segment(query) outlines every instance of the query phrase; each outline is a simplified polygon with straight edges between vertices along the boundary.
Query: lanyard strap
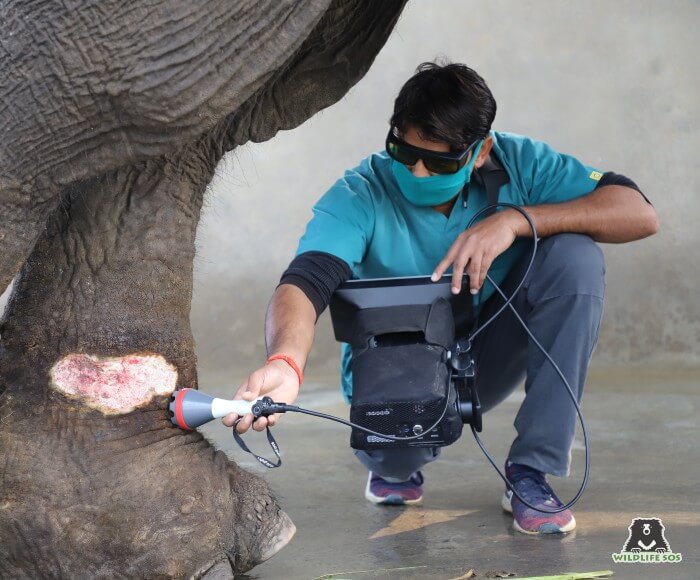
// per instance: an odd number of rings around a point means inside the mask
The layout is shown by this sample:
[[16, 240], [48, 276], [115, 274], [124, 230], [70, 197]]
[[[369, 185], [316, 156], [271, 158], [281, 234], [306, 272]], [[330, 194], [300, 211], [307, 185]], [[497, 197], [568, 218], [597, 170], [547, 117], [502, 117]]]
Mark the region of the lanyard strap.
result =
[[266, 429], [267, 439], [275, 455], [277, 456], [278, 460], [276, 464], [273, 463], [267, 459], [252, 452], [236, 430], [236, 426], [242, 418], [239, 418], [234, 425], [232, 431], [234, 439], [242, 450], [252, 455], [263, 465], [268, 468], [276, 468], [280, 466], [282, 462], [277, 443], [268, 426]]

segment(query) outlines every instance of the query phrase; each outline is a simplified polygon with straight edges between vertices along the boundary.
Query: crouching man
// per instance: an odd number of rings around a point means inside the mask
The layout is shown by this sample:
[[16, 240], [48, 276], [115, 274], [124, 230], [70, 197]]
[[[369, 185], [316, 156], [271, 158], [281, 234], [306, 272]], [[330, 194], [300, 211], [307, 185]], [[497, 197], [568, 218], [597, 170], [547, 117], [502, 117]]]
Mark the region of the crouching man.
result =
[[[623, 243], [651, 236], [659, 228], [656, 212], [631, 179], [595, 169], [530, 138], [490, 130], [496, 113], [495, 99], [482, 77], [465, 65], [424, 63], [406, 83], [396, 99], [384, 150], [370, 155], [338, 180], [313, 208], [313, 216], [292, 260], [271, 300], [266, 319], [267, 364], [250, 375], [234, 395], [248, 400], [264, 395], [292, 404], [297, 396], [306, 359], [312, 347], [315, 324], [337, 286], [347, 279], [429, 275], [435, 280], [452, 268], [454, 293], [460, 292], [463, 272], [468, 274], [475, 307], [485, 321], [503, 302], [485, 278], [486, 273], [509, 294], [527, 267], [530, 230], [525, 217], [510, 208], [489, 215], [465, 230], [470, 218], [487, 205], [486, 179], [498, 185], [498, 200], [524, 207], [533, 218], [541, 241], [536, 259], [513, 304], [527, 325], [560, 367], [580, 401], [588, 365], [596, 343], [603, 310], [605, 265], [597, 242]], [[561, 506], [545, 475], [568, 476], [576, 419], [575, 409], [554, 370], [526, 335], [511, 312], [506, 311], [476, 337], [472, 347], [479, 375], [479, 396], [485, 412], [502, 401], [524, 380], [526, 396], [515, 418], [517, 436], [509, 451], [506, 474], [521, 497], [545, 510]], [[365, 498], [377, 504], [416, 504], [422, 500], [424, 479], [421, 468], [439, 456], [439, 448], [409, 448], [354, 452], [369, 472]], [[568, 510], [555, 514], [529, 509], [508, 491], [501, 500], [504, 509], [513, 514], [515, 530], [526, 533], [566, 533], [576, 528], [573, 514]], [[343, 345], [342, 384], [346, 401], [352, 399], [351, 349]], [[237, 423], [239, 433], [276, 424], [278, 416], [255, 420], [248, 414]], [[223, 422], [230, 427], [238, 417], [230, 414]]]

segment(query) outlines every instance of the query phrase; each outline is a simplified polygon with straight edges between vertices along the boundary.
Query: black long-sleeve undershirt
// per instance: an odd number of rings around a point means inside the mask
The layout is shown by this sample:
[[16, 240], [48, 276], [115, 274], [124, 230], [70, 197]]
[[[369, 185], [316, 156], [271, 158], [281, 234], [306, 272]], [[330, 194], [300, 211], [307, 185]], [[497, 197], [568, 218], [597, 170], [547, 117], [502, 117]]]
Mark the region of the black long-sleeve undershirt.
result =
[[309, 251], [301, 254], [294, 258], [287, 269], [281, 277], [280, 284], [290, 284], [299, 287], [313, 304], [317, 317], [323, 312], [330, 302], [331, 296], [338, 286], [350, 278], [352, 274], [350, 266], [343, 260], [331, 254], [315, 251]]
[[[352, 274], [350, 266], [343, 260], [331, 254], [317, 251], [310, 251], [295, 257], [281, 277], [280, 284], [290, 284], [296, 286], [304, 292], [313, 305], [318, 318], [328, 305], [332, 295], [338, 286], [350, 278]], [[610, 185], [619, 185], [634, 189], [640, 193], [648, 203], [649, 201], [635, 182], [623, 175], [612, 172], [606, 172], [598, 182], [596, 189]]]

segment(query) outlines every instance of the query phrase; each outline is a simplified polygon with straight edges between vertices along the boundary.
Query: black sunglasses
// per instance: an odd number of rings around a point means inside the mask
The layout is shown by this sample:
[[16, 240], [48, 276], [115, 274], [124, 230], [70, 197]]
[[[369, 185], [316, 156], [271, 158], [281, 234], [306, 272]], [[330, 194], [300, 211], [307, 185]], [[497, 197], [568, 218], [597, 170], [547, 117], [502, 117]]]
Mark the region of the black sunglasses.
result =
[[469, 152], [479, 143], [480, 139], [476, 140], [463, 151], [456, 153], [447, 153], [437, 152], [412, 146], [398, 138], [395, 134], [393, 127], [387, 135], [386, 144], [386, 150], [391, 158], [402, 164], [412, 166], [420, 159], [423, 163], [428, 171], [438, 174], [451, 174], [455, 173], [467, 163]]

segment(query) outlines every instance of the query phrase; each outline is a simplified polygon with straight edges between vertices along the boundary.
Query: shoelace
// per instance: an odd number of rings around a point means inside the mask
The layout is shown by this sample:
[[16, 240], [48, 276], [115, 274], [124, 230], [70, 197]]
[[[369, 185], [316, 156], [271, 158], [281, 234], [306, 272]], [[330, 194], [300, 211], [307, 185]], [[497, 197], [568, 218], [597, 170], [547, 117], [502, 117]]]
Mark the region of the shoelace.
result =
[[507, 476], [513, 486], [517, 488], [518, 493], [526, 499], [531, 504], [536, 505], [541, 502], [546, 504], [551, 501], [551, 505], [561, 506], [562, 505], [547, 483], [544, 475], [533, 471], [516, 470], [517, 473]]

